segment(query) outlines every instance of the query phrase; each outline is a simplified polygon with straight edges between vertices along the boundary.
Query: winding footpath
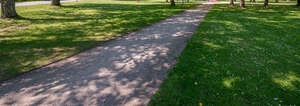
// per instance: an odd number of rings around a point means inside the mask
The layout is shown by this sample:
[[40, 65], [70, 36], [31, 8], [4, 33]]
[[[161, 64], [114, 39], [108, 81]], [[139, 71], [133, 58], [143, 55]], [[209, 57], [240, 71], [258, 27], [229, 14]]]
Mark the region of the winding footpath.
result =
[[191, 37], [205, 15], [212, 6], [210, 5], [201, 5], [193, 8], [152, 25], [131, 33], [115, 40], [109, 41], [92, 49], [88, 50], [66, 59], [19, 76], [1, 83], [0, 88], [0, 106], [13, 105], [20, 105], [24, 106], [31, 105], [79, 105], [120, 106], [134, 106], [145, 105], [149, 102], [150, 98], [158, 89], [167, 74], [167, 70], [171, 69], [175, 62], [176, 57], [180, 55], [186, 44], [186, 40]]

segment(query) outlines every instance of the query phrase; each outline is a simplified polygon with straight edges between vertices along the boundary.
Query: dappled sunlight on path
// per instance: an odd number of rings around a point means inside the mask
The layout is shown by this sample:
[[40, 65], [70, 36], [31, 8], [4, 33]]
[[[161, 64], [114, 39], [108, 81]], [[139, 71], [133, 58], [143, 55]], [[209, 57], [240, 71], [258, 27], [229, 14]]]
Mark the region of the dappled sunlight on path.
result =
[[162, 82], [168, 70], [172, 67], [175, 62], [175, 58], [179, 55], [185, 46], [186, 39], [191, 36], [204, 16], [211, 6], [209, 5], [201, 5], [194, 9], [188, 10], [183, 13], [173, 16], [165, 20], [140, 30], [127, 35], [116, 40], [113, 40], [62, 61], [58, 62], [22, 75], [14, 79], [9, 80], [2, 83], [0, 89], [0, 106], [9, 105], [106, 105], [126, 105], [130, 106], [135, 105], [146, 105], [148, 102], [150, 97], [157, 89]]

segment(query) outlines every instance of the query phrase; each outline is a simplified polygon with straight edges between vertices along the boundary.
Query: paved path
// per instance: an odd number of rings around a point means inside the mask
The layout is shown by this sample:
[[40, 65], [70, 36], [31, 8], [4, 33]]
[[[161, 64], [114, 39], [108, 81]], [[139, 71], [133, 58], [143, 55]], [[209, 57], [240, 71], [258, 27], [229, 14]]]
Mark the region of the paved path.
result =
[[188, 10], [145, 28], [115, 40], [110, 41], [104, 44], [64, 60], [22, 75], [2, 83], [0, 86], [0, 106], [13, 105], [21, 105], [25, 106], [30, 105], [84, 105], [116, 106], [120, 105], [129, 106], [146, 105], [149, 101], [151, 96], [159, 87], [166, 75], [168, 70], [172, 67], [175, 62], [175, 58], [180, 55], [186, 44], [186, 40], [191, 36], [211, 6], [209, 5], [201, 5], [196, 8]]
[[[16, 3], [17, 8], [18, 7], [23, 6], [38, 5], [45, 4], [49, 4], [52, 2], [50, 0], [48, 1], [34, 1], [30, 2]], [[72, 2], [77, 0], [61, 0], [61, 2]], [[79, 1], [80, 0], [78, 0], [78, 1]]]

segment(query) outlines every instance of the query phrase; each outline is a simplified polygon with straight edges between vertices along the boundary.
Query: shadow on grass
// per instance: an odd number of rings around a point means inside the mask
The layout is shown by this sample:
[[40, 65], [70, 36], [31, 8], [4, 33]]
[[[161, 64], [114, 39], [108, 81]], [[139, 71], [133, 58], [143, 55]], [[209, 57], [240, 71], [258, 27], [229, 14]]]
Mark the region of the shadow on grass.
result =
[[195, 34], [189, 41], [187, 46], [181, 56], [180, 56], [176, 65], [171, 71], [168, 77], [162, 85], [160, 90], [153, 98], [150, 105], [199, 105], [199, 103], [205, 104], [226, 105], [299, 105], [300, 93], [300, 55], [300, 34], [299, 30], [300, 20], [300, 10], [294, 6], [271, 6], [270, 9], [260, 9], [261, 5], [248, 6], [247, 9], [240, 9], [227, 7], [227, 5], [218, 5], [206, 15], [205, 21], [203, 21]]

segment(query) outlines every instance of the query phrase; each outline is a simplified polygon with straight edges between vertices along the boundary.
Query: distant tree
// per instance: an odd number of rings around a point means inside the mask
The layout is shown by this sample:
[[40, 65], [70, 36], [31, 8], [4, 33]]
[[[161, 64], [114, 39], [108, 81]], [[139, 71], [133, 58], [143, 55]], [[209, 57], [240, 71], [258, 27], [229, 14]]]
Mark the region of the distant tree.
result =
[[170, 0], [171, 4], [171, 6], [175, 6], [175, 0]]
[[297, 0], [297, 6], [300, 6], [300, 0]]
[[268, 8], [268, 6], [269, 0], [265, 0], [264, 3], [264, 8]]
[[256, 0], [250, 0], [250, 2], [256, 2]]
[[234, 5], [234, 0], [230, 0], [230, 5]]
[[240, 8], [245, 8], [245, 0], [240, 0]]
[[17, 12], [16, 14], [15, 4], [15, 0], [0, 0], [1, 6], [1, 18], [14, 18], [18, 16]]
[[60, 5], [60, 0], [51, 0], [51, 5], [54, 6], [60, 6], [61, 4]]
[[279, 3], [279, 0], [275, 0], [276, 3]]
[[166, 0], [166, 2], [170, 2], [167, 0]]

